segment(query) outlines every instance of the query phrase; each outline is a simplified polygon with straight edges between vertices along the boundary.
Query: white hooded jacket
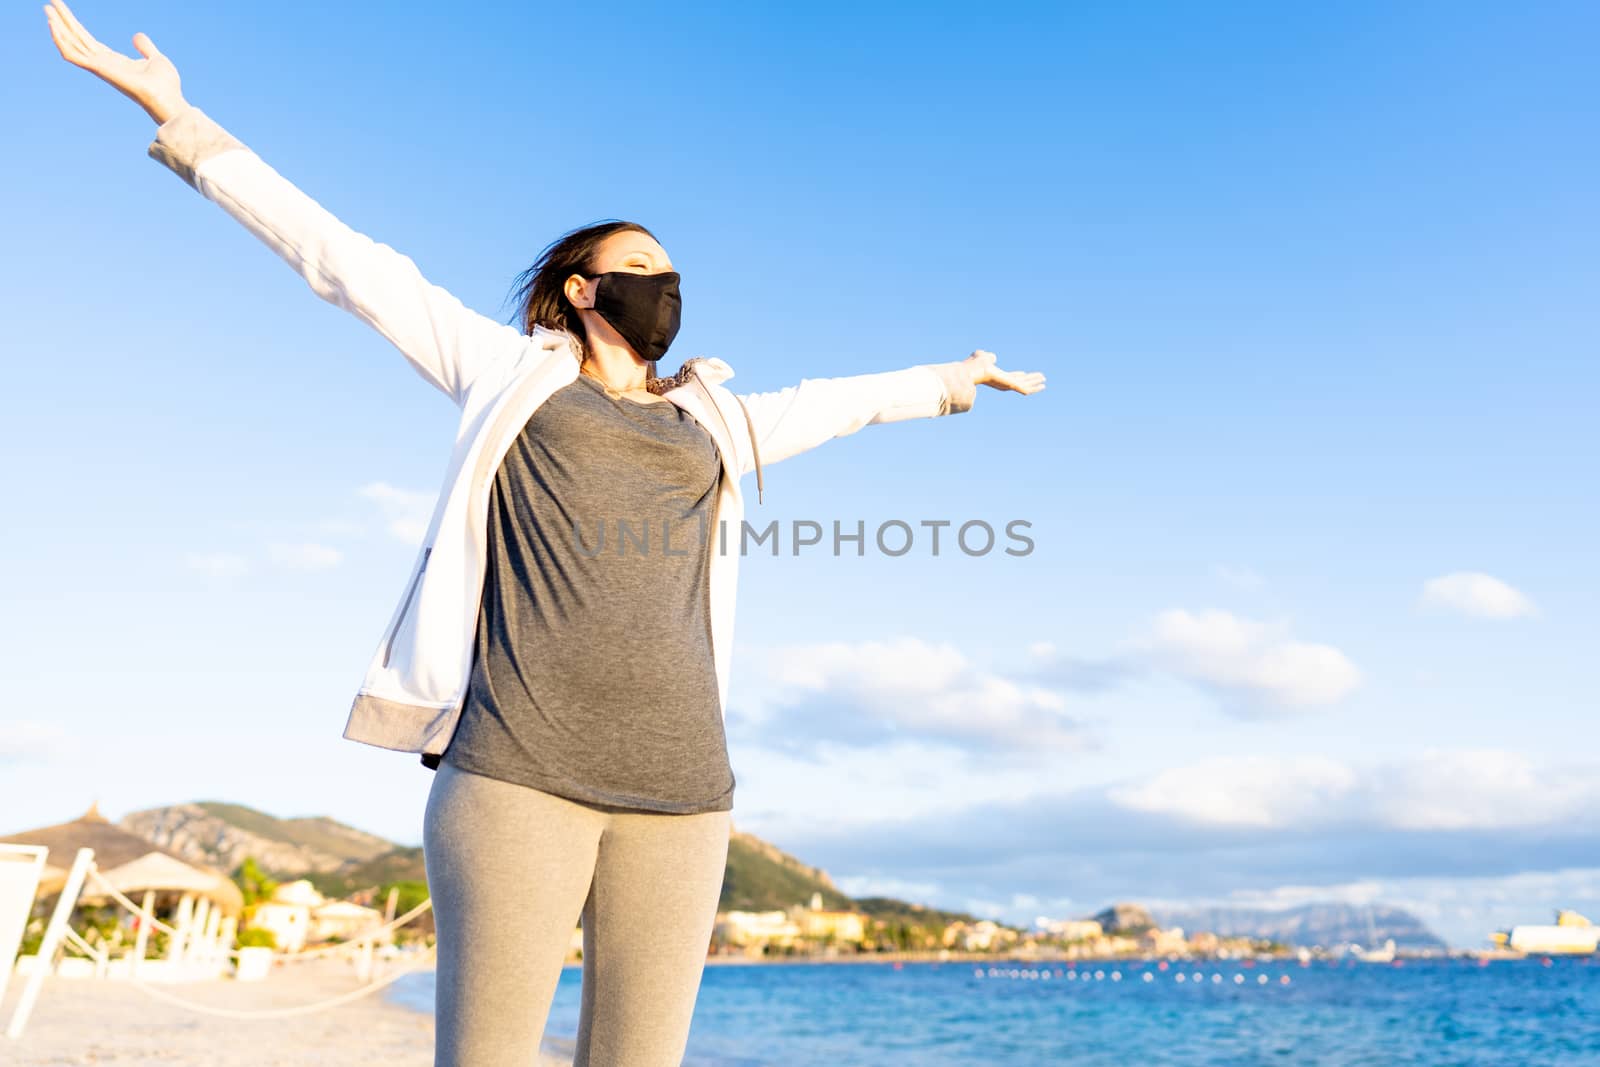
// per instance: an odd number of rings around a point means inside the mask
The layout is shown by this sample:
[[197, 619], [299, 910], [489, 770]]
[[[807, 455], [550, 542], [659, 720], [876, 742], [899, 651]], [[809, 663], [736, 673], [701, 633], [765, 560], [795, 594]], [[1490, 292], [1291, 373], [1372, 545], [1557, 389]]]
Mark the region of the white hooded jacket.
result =
[[[343, 737], [366, 744], [423, 754], [423, 763], [435, 767], [453, 732], [467, 692], [486, 565], [488, 496], [500, 462], [534, 411], [556, 390], [577, 378], [579, 364], [567, 333], [536, 327], [531, 335], [479, 314], [424, 278], [410, 258], [353, 230], [289, 182], [197, 107], [190, 105], [161, 124], [147, 152], [246, 227], [297, 271], [318, 296], [364, 320], [393, 344], [418, 372], [461, 409], [456, 439], [434, 510], [404, 588], [351, 703]], [[728, 546], [712, 553], [709, 577], [713, 652], [722, 710], [726, 716], [740, 537], [745, 510], [739, 480], [753, 471], [761, 488], [763, 467], [869, 425], [964, 411], [972, 407], [976, 387], [959, 363], [922, 364], [892, 371], [833, 378], [809, 378], [777, 392], [735, 394], [723, 385], [734, 373], [722, 359], [694, 359], [685, 363], [684, 383], [662, 394], [708, 430], [725, 466], [713, 528], [726, 530]]]

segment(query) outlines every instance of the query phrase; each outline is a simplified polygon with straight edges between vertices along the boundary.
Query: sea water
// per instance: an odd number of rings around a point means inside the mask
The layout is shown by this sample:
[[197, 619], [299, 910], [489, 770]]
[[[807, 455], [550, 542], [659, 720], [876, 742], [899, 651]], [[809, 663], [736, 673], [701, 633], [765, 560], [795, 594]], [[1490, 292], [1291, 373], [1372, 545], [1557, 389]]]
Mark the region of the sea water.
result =
[[[1467, 959], [1403, 960], [1395, 964], [1208, 961], [1051, 964], [1017, 961], [728, 964], [705, 967], [684, 1063], [694, 1067], [925, 1065], [990, 1064], [1112, 1064], [1562, 1065], [1600, 1065], [1600, 961], [1586, 957], [1483, 962]], [[574, 964], [561, 975], [545, 1033], [570, 1040], [577, 1030], [581, 969]], [[433, 1011], [433, 973], [421, 972], [399, 980], [389, 995], [412, 1008]]]

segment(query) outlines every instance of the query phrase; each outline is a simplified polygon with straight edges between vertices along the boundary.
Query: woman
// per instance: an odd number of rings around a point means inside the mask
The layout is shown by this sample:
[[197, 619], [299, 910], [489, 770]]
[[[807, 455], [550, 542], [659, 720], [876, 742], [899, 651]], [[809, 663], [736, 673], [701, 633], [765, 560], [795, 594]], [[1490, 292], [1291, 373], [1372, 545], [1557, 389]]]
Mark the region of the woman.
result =
[[737, 563], [744, 508], [740, 479], [762, 467], [867, 425], [969, 410], [978, 383], [1030, 395], [1045, 387], [1042, 374], [1001, 371], [985, 350], [959, 361], [801, 383], [778, 392], [734, 394], [721, 385], [733, 372], [721, 359], [691, 359], [671, 378], [653, 374], [678, 330], [681, 299], [669, 254], [642, 225], [606, 222], [566, 233], [524, 274], [518, 327], [493, 322], [425, 280], [410, 259], [347, 228], [181, 95], [177, 70], [142, 32], [132, 39], [143, 60], [118, 54], [93, 39], [60, 0], [44, 8], [61, 55], [127, 94], [159, 124], [149, 152], [286, 259], [319, 296], [370, 323], [462, 411], [454, 453], [413, 570], [351, 706], [345, 737], [410, 753], [435, 770], [424, 819], [424, 850], [438, 933], [436, 1063], [478, 1066], [533, 1063], [573, 927], [581, 919], [584, 953], [577, 1064], [674, 1065], [682, 1059], [724, 873], [734, 785], [723, 733]]

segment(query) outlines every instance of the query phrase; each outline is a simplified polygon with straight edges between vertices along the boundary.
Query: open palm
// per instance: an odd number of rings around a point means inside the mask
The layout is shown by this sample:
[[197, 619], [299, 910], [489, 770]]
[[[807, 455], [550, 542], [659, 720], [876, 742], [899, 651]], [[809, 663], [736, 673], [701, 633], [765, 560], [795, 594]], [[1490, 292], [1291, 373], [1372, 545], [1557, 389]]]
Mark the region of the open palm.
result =
[[54, 42], [65, 60], [96, 75], [136, 102], [160, 122], [182, 103], [179, 74], [174, 65], [143, 32], [134, 34], [133, 43], [144, 58], [137, 58], [119, 53], [100, 42], [85, 29], [62, 0], [52, 0], [44, 8]]
[[1008, 371], [997, 367], [995, 353], [985, 350], [976, 350], [964, 361], [973, 377], [975, 383], [1002, 390], [1016, 391], [1024, 395], [1031, 395], [1045, 389], [1045, 375], [1041, 372]]

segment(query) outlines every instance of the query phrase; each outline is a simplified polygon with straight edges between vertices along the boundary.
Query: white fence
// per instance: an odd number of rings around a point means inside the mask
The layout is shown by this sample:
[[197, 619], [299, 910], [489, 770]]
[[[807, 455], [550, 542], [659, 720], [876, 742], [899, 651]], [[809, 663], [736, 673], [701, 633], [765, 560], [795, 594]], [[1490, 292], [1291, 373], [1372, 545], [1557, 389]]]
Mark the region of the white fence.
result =
[[[223, 1009], [182, 998], [156, 988], [151, 982], [169, 982], [221, 977], [242, 954], [263, 950], [235, 948], [236, 919], [222, 916], [205, 898], [182, 897], [172, 926], [153, 916], [151, 892], [138, 905], [103, 878], [95, 867], [92, 848], [79, 849], [35, 955], [16, 955], [32, 911], [47, 851], [43, 846], [0, 845], [0, 1001], [13, 969], [27, 980], [5, 1035], [12, 1040], [20, 1038], [47, 975], [126, 979], [152, 997], [196, 1012], [239, 1018], [285, 1017], [326, 1010], [363, 997], [432, 962], [433, 953], [380, 978], [373, 978], [375, 945], [431, 907], [431, 899], [347, 942], [275, 957], [285, 961], [352, 953], [362, 986], [326, 1000], [297, 1006], [259, 1010]], [[114, 960], [108, 945], [92, 945], [70, 928], [70, 920], [86, 882], [139, 919], [135, 948]], [[145, 959], [151, 930], [167, 933], [169, 940], [165, 959]], [[245, 968], [237, 969], [237, 977], [245, 977]], [[80, 956], [64, 955], [69, 948]]]

